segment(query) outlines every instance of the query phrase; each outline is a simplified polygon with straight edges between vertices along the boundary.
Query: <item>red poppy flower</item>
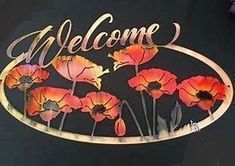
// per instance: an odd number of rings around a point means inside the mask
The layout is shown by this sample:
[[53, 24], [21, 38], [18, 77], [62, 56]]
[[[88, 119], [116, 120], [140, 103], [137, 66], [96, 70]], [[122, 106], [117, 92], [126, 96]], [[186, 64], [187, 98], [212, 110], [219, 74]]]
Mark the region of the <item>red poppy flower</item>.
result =
[[50, 121], [54, 118], [61, 112], [68, 112], [66, 113], [72, 112], [72, 109], [77, 109], [81, 107], [81, 103], [79, 98], [75, 96], [71, 95], [71, 90], [64, 89], [51, 87], [40, 87], [35, 89], [28, 94], [27, 109], [28, 114], [31, 116], [40, 115], [41, 118], [45, 121]]
[[119, 51], [115, 51], [113, 55], [108, 54], [110, 55], [108, 56], [112, 58], [115, 60], [113, 70], [114, 68], [114, 71], [121, 67], [128, 65], [139, 65], [145, 63], [150, 60], [155, 56], [158, 51], [157, 47], [153, 45], [148, 45], [134, 44]]
[[163, 94], [169, 94], [169, 95], [173, 94], [176, 89], [177, 83], [176, 84], [176, 79], [177, 77], [173, 74], [167, 71], [166, 71], [159, 69], [152, 68], [147, 70], [146, 69], [139, 72], [138, 75], [132, 78], [128, 81], [130, 87], [135, 88], [135, 90], [139, 91], [143, 91], [144, 90], [150, 95], [154, 98], [156, 99], [160, 98]]
[[114, 129], [117, 136], [124, 136], [126, 133], [126, 126], [124, 120], [122, 118], [118, 118], [120, 119], [117, 119], [116, 123], [115, 121]]
[[210, 111], [211, 107], [213, 106], [216, 100], [224, 100], [226, 91], [226, 87], [224, 84], [220, 83], [218, 79], [211, 77], [200, 76], [196, 76], [188, 79], [185, 79], [182, 83], [178, 85], [179, 93], [179, 97], [186, 105], [190, 107], [196, 105], [197, 105], [203, 110], [205, 110]]
[[112, 119], [113, 119], [119, 114], [120, 110], [120, 100], [119, 100], [114, 96], [108, 93], [104, 92], [90, 92], [92, 93], [88, 93], [85, 97], [81, 99], [82, 104], [82, 108], [81, 111], [84, 112], [90, 112], [90, 114], [95, 121], [101, 121], [105, 119], [105, 118]]
[[67, 79], [78, 82], [86, 82], [91, 84], [95, 86], [99, 89], [101, 88], [101, 80], [99, 77], [106, 73], [110, 73], [108, 69], [103, 71], [103, 67], [96, 64], [88, 60], [83, 57], [79, 56], [58, 56], [54, 61], [53, 63], [52, 63], [57, 72]]
[[46, 71], [40, 68], [40, 66], [36, 65], [24, 64], [26, 65], [21, 65], [12, 69], [6, 78], [6, 84], [10, 89], [18, 87], [22, 91], [27, 89], [34, 83], [40, 83], [42, 82], [49, 77], [49, 73]]

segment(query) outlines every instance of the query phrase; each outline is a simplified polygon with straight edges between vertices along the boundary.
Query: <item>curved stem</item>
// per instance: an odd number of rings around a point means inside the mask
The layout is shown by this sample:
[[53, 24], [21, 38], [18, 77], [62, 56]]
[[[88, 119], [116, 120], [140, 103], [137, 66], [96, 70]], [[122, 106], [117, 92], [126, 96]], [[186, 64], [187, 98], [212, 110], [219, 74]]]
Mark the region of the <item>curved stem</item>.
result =
[[156, 99], [153, 98], [153, 111], [152, 109], [153, 113], [152, 112], [153, 116], [152, 114], [153, 118], [152, 116], [153, 119], [153, 126], [152, 130], [154, 130], [152, 132], [155, 137], [156, 133]]
[[27, 89], [25, 89], [24, 92], [24, 118], [26, 117], [27, 111], [26, 113], [27, 109], [26, 111], [27, 98]]
[[[62, 130], [64, 125], [65, 117], [66, 119], [67, 114], [65, 111], [64, 113], [59, 126], [59, 130]], [[75, 90], [76, 85], [76, 81], [73, 81], [71, 92], [70, 96], [71, 95], [73, 95]]]
[[147, 109], [146, 104], [143, 92], [141, 91], [140, 90], [140, 94], [143, 107], [144, 114], [147, 126], [148, 130], [148, 134], [151, 135], [151, 130], [149, 120], [148, 122]]
[[121, 118], [122, 113], [123, 110], [122, 109], [124, 104], [126, 104], [126, 106], [127, 106], [129, 111], [131, 114], [136, 126], [138, 130], [140, 135], [141, 135], [141, 136], [143, 140], [144, 136], [142, 130], [138, 121], [135, 115], [133, 110], [129, 104], [128, 101], [124, 100], [123, 100], [120, 107], [121, 112], [120, 115]]
[[[147, 114], [147, 109], [145, 100], [144, 96], [143, 91], [140, 91], [141, 100], [143, 108], [143, 112], [144, 112], [145, 119], [147, 126], [148, 130], [148, 134], [151, 135], [151, 129]], [[135, 68], [136, 76], [138, 76], [138, 65], [136, 65]]]
[[63, 128], [64, 122], [67, 115], [67, 113], [65, 111], [64, 113], [59, 126], [59, 130], [62, 130]]
[[93, 138], [97, 124], [97, 121], [95, 121], [92, 129], [91, 136], [91, 140], [93, 140]]
[[76, 81], [73, 81], [71, 92], [71, 95], [73, 95], [75, 90], [76, 85]]

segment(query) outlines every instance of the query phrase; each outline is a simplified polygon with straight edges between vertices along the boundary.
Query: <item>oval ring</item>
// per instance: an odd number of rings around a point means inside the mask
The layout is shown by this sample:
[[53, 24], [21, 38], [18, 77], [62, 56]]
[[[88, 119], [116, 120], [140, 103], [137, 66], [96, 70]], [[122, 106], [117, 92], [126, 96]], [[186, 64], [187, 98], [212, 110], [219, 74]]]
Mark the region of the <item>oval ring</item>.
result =
[[[64, 131], [59, 130], [54, 128], [48, 128], [47, 126], [30, 119], [26, 117], [11, 105], [7, 98], [5, 94], [4, 86], [4, 82], [7, 75], [11, 69], [24, 60], [24, 55], [21, 55], [12, 61], [5, 67], [0, 75], [1, 84], [0, 85], [0, 101], [4, 108], [14, 117], [18, 120], [27, 125], [35, 129], [50, 135], [70, 140], [89, 143], [106, 144], [136, 144], [157, 142], [176, 138], [184, 136], [195, 132], [190, 124], [186, 125], [172, 133], [170, 133], [164, 137], [158, 138], [151, 136], [145, 136], [143, 140], [140, 136], [120, 137], [116, 137], [94, 136], [91, 139], [91, 135], [86, 135]], [[233, 90], [232, 83], [230, 79], [223, 69], [214, 62], [201, 54], [186, 48], [172, 44], [168, 44], [170, 45], [160, 46], [160, 47], [169, 49], [183, 53], [196, 59], [204, 63], [214, 70], [220, 77], [225, 85], [229, 86], [225, 99], [219, 107], [213, 114], [213, 119], [208, 117], [198, 122], [197, 125], [199, 129], [203, 129], [217, 120], [226, 112], [232, 102], [233, 96]]]

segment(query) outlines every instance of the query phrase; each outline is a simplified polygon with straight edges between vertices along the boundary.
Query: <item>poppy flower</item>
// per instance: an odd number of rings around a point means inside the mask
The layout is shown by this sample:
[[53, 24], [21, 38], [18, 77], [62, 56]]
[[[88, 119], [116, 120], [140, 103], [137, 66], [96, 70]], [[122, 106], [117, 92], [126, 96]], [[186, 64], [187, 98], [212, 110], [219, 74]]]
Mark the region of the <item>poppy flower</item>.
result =
[[92, 118], [96, 121], [101, 121], [105, 119], [105, 118], [112, 119], [113, 119], [118, 116], [118, 115], [120, 111], [120, 100], [119, 100], [114, 96], [108, 93], [104, 92], [89, 92], [85, 97], [81, 99], [82, 104], [82, 108], [81, 111], [84, 112], [89, 112]]
[[30, 116], [40, 115], [41, 118], [45, 121], [50, 121], [54, 118], [61, 112], [65, 112], [67, 113], [72, 112], [72, 109], [76, 109], [80, 108], [81, 104], [80, 100], [78, 97], [71, 95], [71, 90], [64, 89], [51, 87], [45, 86], [47, 87], [40, 87], [33, 90], [28, 94], [27, 109], [27, 111]]
[[177, 77], [173, 74], [167, 71], [159, 69], [152, 68], [150, 69], [146, 69], [139, 72], [138, 75], [132, 78], [128, 81], [129, 86], [133, 88], [138, 91], [145, 91], [154, 98], [157, 99], [159, 99], [163, 94], [167, 94], [169, 95], [173, 94], [176, 89], [177, 85], [176, 80]]
[[20, 89], [19, 90], [23, 91], [29, 88], [34, 83], [40, 83], [42, 82], [49, 77], [49, 73], [46, 71], [40, 68], [40, 66], [36, 65], [24, 64], [26, 65], [21, 65], [14, 68], [13, 68], [7, 76], [5, 82], [7, 86], [11, 89], [16, 88], [16, 87]]
[[224, 84], [220, 83], [218, 79], [212, 77], [206, 76], [197, 76], [186, 79], [182, 82], [182, 83], [178, 85], [179, 94], [179, 98], [181, 99], [183, 103], [190, 107], [196, 105], [197, 105], [203, 110], [210, 111], [211, 108], [214, 104], [216, 100], [224, 100], [226, 91], [226, 87]]
[[157, 54], [158, 50], [156, 46], [154, 45], [148, 45], [134, 44], [119, 51], [115, 51], [113, 55], [109, 54], [109, 57], [113, 58], [115, 60], [113, 70], [114, 68], [114, 71], [121, 67], [129, 65], [133, 65], [135, 66], [146, 63], [146, 62], [150, 60]]
[[103, 70], [103, 67], [96, 64], [83, 57], [76, 55], [78, 56], [58, 56], [54, 61], [52, 64], [59, 74], [60, 74], [67, 79], [73, 81], [80, 82], [84, 82], [89, 83], [95, 86], [99, 89], [101, 88], [101, 80], [99, 77], [106, 73], [109, 73], [109, 69]]
[[114, 129], [117, 136], [124, 136], [126, 133], [126, 126], [124, 120], [122, 118], [118, 118], [116, 122], [115, 121]]

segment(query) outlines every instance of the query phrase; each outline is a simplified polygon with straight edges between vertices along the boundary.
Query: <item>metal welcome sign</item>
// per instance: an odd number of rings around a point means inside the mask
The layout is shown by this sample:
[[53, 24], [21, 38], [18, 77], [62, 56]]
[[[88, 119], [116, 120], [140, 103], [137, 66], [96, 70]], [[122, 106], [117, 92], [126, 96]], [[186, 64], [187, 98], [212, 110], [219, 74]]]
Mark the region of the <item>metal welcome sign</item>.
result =
[[[107, 13], [100, 16], [88, 29], [85, 35], [78, 34], [72, 26], [72, 20], [66, 19], [57, 30], [51, 25], [18, 38], [11, 43], [6, 52], [7, 56], [13, 60], [2, 70], [0, 77], [0, 101], [4, 108], [16, 119], [37, 130], [55, 136], [75, 141], [104, 144], [135, 144], [157, 142], [184, 136], [200, 130], [218, 120], [226, 111], [232, 102], [233, 90], [231, 80], [221, 67], [200, 53], [176, 44], [178, 38], [180, 34], [180, 24], [172, 23], [175, 29], [173, 39], [164, 44], [153, 42], [160, 27], [159, 23], [154, 23], [147, 27], [119, 29], [115, 29], [110, 32], [100, 31], [100, 26], [111, 24], [115, 21], [111, 13]], [[165, 66], [160, 66], [156, 63], [161, 56], [169, 57], [160, 53], [166, 49], [182, 58], [190, 58], [214, 71], [214, 75], [197, 72], [186, 78], [181, 77], [185, 71], [172, 71]], [[100, 64], [99, 57], [91, 60], [87, 54], [91, 51], [103, 51], [103, 57], [112, 67]], [[169, 119], [162, 116], [160, 111], [164, 112], [164, 105], [159, 106], [163, 100], [171, 100], [174, 104], [169, 113]], [[15, 106], [13, 101], [9, 100], [9, 95], [13, 95], [20, 92], [22, 97], [22, 109]], [[190, 114], [185, 117], [184, 113], [186, 108], [199, 112], [201, 116], [196, 118]], [[18, 45], [26, 45], [26, 39], [31, 41], [27, 50], [18, 49]], [[73, 122], [68, 119], [71, 117], [80, 124], [74, 127], [69, 127]], [[123, 87], [129, 95], [123, 95]], [[52, 36], [51, 32], [56, 32], [56, 36]], [[117, 75], [120, 70], [123, 74]], [[166, 106], [169, 102], [163, 102]], [[109, 77], [113, 78], [106, 82]], [[80, 88], [84, 85], [89, 87]], [[176, 62], [170, 64], [174, 66]], [[114, 83], [119, 81], [118, 85]], [[59, 87], [56, 83], [60, 83]]]

